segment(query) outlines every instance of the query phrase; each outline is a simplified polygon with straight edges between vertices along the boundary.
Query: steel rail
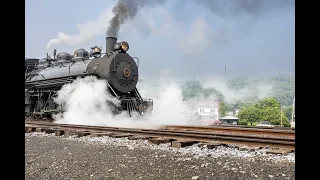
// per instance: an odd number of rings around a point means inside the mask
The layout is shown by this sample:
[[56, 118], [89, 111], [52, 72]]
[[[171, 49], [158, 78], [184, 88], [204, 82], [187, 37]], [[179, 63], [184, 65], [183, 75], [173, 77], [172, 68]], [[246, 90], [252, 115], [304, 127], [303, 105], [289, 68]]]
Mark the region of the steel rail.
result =
[[216, 132], [223, 132], [238, 133], [262, 135], [276, 136], [280, 136], [295, 137], [295, 132], [294, 130], [272, 129], [251, 128], [235, 127], [215, 126], [177, 126], [169, 125], [167, 126], [163, 126], [162, 129], [175, 130], [197, 131]]

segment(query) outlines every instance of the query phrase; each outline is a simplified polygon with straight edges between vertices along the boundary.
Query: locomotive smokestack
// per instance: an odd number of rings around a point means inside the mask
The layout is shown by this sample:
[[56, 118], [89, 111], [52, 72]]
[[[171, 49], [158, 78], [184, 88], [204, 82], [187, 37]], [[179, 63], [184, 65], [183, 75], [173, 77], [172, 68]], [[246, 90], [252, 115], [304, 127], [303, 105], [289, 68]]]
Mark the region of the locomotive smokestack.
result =
[[111, 52], [109, 51], [114, 51], [114, 45], [117, 41], [117, 38], [115, 37], [106, 37], [106, 53]]

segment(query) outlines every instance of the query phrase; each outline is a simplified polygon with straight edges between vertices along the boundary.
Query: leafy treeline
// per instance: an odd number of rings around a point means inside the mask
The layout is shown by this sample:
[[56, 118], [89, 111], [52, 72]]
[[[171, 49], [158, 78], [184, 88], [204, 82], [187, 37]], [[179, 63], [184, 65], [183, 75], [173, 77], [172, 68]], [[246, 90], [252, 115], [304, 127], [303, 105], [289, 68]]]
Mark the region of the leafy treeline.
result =
[[[229, 88], [231, 88], [235, 90], [239, 90], [248, 87], [260, 84], [269, 84], [273, 87], [269, 93], [270, 97], [274, 97], [280, 102], [281, 106], [288, 106], [292, 105], [295, 89], [295, 80], [293, 75], [278, 75], [274, 76], [258, 78], [239, 78], [229, 79], [227, 83]], [[204, 88], [199, 80], [191, 80], [185, 82], [182, 84], [183, 90], [183, 95], [185, 100], [200, 97], [209, 98], [211, 97], [219, 101], [223, 101], [225, 97], [224, 98], [223, 93], [213, 88]], [[230, 104], [231, 108], [239, 108], [244, 105], [249, 103], [253, 103], [257, 100], [255, 96], [246, 99], [245, 101], [237, 102], [231, 105]]]
[[213, 100], [222, 101], [224, 100], [224, 98], [223, 94], [219, 91], [213, 88], [204, 88], [199, 80], [192, 80], [192, 81], [188, 81], [186, 82], [182, 85], [183, 93], [184, 100], [188, 100], [194, 98], [210, 98], [210, 96]]
[[[278, 75], [274, 76], [258, 78], [237, 78], [228, 80], [228, 87], [233, 89], [236, 91], [244, 88], [257, 86], [263, 84], [269, 84], [273, 87], [268, 94], [267, 98], [273, 98], [276, 102], [273, 102], [273, 110], [276, 111], [275, 108], [280, 114], [280, 107], [283, 107], [284, 112], [286, 118], [291, 119], [292, 105], [294, 96], [295, 88], [295, 80], [293, 75]], [[202, 98], [215, 100], [220, 102], [220, 112], [223, 117], [227, 111], [231, 111], [235, 109], [248, 109], [245, 111], [256, 111], [260, 114], [258, 119], [263, 120], [263, 119], [268, 120], [267, 115], [261, 115], [262, 111], [257, 111], [262, 108], [261, 104], [265, 101], [258, 101], [259, 99], [253, 94], [247, 98], [241, 101], [230, 103], [228, 104], [224, 102], [225, 98], [223, 93], [214, 88], [204, 88], [199, 80], [193, 80], [182, 83], [184, 100], [195, 98]], [[278, 101], [279, 105], [275, 105]], [[279, 124], [275, 122], [271, 122], [271, 123]], [[266, 108], [271, 112], [271, 109]], [[249, 123], [253, 120], [248, 120]], [[253, 117], [257, 115], [252, 114]], [[246, 116], [245, 119], [249, 119]], [[257, 117], [253, 118], [253, 119], [257, 119]]]
[[261, 84], [269, 84], [273, 86], [271, 93], [270, 91], [270, 96], [275, 97], [281, 104], [281, 106], [288, 106], [292, 105], [295, 92], [295, 79], [294, 75], [284, 75], [280, 74], [280, 75], [266, 77], [256, 78], [241, 78], [229, 79], [228, 82], [228, 86], [231, 88], [237, 89], [241, 89], [246, 87], [250, 85]]

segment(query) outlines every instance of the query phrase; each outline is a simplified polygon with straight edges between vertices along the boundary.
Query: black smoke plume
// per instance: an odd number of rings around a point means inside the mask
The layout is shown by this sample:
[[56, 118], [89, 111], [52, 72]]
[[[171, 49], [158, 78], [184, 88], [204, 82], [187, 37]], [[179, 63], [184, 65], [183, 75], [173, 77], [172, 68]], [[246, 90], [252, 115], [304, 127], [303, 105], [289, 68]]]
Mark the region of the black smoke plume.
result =
[[[282, 6], [284, 6], [289, 3], [294, 5], [294, 0], [240, 0], [182, 0], [178, 0], [174, 2], [177, 11], [181, 10], [182, 6], [187, 3], [194, 2], [201, 6], [205, 6], [208, 10], [217, 15], [224, 17], [237, 16], [238, 14], [243, 12], [257, 16], [263, 12], [261, 11], [271, 8]], [[114, 17], [110, 20], [110, 24], [107, 30], [107, 36], [117, 37], [120, 29], [121, 25], [125, 24], [128, 20], [134, 19], [137, 14], [141, 9], [152, 6], [163, 5], [168, 0], [118, 0], [116, 4], [113, 8]], [[196, 6], [193, 8], [197, 8]]]
[[107, 36], [116, 37], [117, 37], [120, 29], [121, 25], [125, 24], [128, 20], [134, 19], [139, 10], [145, 7], [150, 6], [156, 5], [163, 4], [167, 1], [165, 0], [118, 0], [117, 4], [114, 6], [112, 10], [114, 14], [114, 17], [110, 20], [110, 24], [107, 30]]

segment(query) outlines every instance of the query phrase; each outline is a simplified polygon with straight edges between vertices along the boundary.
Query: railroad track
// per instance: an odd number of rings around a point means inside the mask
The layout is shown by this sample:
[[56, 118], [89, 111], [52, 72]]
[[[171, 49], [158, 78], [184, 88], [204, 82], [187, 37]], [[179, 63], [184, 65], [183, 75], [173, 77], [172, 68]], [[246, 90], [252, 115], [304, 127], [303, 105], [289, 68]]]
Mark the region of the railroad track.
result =
[[[278, 129], [282, 130], [280, 129], [285, 130], [295, 130], [295, 128], [293, 127], [284, 127], [276, 126], [272, 127], [264, 126], [256, 126], [240, 125], [226, 124], [222, 124], [222, 125], [223, 126], [226, 127], [239, 127], [248, 128], [252, 128], [267, 129]], [[213, 126], [222, 126], [219, 125], [212, 125], [209, 127]]]
[[[117, 138], [122, 137], [127, 137], [130, 139], [147, 139], [151, 142], [156, 144], [172, 142], [171, 143], [173, 147], [182, 147], [198, 143], [201, 145], [213, 146], [224, 145], [232, 145], [240, 147], [246, 147], [250, 149], [249, 147], [263, 147], [278, 148], [293, 151], [295, 150], [295, 138], [289, 137], [256, 136], [249, 134], [216, 133], [211, 131], [198, 131], [197, 129], [193, 129], [193, 131], [188, 131], [180, 129], [157, 129], [159, 130], [149, 129], [123, 128], [115, 127], [95, 126], [64, 124], [60, 124], [48, 122], [33, 122], [26, 122], [25, 127], [25, 132], [32, 132], [36, 131], [41, 132], [54, 133], [57, 135], [66, 135], [64, 136], [76, 135], [79, 137], [88, 135], [93, 136], [109, 136]], [[190, 129], [193, 126], [189, 126]]]

